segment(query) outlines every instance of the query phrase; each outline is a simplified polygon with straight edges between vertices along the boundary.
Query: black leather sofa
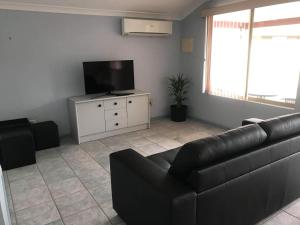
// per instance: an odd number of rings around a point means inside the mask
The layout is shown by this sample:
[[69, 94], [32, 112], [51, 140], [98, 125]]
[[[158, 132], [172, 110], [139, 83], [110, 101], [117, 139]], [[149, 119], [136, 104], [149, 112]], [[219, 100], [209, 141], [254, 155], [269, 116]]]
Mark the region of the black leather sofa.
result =
[[110, 155], [113, 207], [128, 225], [252, 225], [275, 212], [300, 196], [300, 114], [293, 114], [262, 121], [257, 124], [252, 124], [237, 128], [215, 136], [187, 143], [183, 147], [147, 157], [145, 157], [130, 149], [114, 153]]

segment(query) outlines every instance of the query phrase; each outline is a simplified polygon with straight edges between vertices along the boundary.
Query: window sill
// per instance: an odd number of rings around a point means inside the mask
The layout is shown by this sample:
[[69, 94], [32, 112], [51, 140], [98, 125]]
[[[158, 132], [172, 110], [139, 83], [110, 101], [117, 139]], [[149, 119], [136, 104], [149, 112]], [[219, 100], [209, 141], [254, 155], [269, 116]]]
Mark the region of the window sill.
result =
[[233, 98], [219, 95], [213, 94], [212, 94], [205, 92], [204, 94], [209, 96], [213, 96], [218, 97], [225, 98], [238, 101], [241, 101], [253, 103], [275, 107], [292, 110], [294, 110], [296, 106], [296, 104], [284, 102], [279, 102], [266, 99], [260, 99], [252, 97], [248, 97], [248, 99], [237, 98]]

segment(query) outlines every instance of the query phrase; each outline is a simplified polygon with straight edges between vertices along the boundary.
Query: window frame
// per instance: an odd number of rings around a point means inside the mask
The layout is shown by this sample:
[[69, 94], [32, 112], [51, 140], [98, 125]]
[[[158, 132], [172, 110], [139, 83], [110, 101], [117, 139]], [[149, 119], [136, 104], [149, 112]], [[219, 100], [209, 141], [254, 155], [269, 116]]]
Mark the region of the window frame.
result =
[[[206, 16], [206, 29], [205, 42], [204, 65], [204, 70], [203, 72], [204, 78], [203, 80], [205, 83], [203, 87], [204, 89], [203, 93], [205, 94], [222, 97], [245, 101], [253, 102], [263, 104], [267, 104], [269, 105], [282, 107], [295, 109], [297, 100], [297, 95], [294, 101], [286, 101], [284, 102], [257, 97], [249, 96], [248, 89], [249, 83], [250, 63], [251, 59], [251, 55], [253, 36], [254, 24], [255, 8], [250, 9], [249, 32], [248, 52], [247, 57], [247, 61], [246, 82], [245, 95], [240, 98], [234, 98], [226, 96], [216, 94], [211, 92], [211, 83], [210, 74], [211, 70], [212, 50], [213, 25], [213, 19], [214, 15]], [[298, 84], [300, 83], [300, 79], [299, 77]], [[300, 18], [295, 17], [296, 20]], [[297, 88], [298, 90], [298, 85]]]

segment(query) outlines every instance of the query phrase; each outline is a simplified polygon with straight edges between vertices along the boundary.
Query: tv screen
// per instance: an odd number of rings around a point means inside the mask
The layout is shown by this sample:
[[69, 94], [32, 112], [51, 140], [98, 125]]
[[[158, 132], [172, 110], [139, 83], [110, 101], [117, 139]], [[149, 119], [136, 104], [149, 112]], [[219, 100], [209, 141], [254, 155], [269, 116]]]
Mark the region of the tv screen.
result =
[[108, 92], [126, 90], [134, 89], [134, 67], [133, 60], [121, 60], [119, 61], [109, 61], [87, 62], [83, 62], [84, 74], [85, 86], [86, 94], [104, 93]]

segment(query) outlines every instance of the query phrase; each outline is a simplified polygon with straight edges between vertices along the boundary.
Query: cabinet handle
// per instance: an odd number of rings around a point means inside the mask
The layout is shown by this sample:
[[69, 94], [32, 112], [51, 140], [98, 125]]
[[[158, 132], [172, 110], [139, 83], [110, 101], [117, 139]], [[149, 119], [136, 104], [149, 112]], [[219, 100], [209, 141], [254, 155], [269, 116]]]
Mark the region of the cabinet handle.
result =
[[101, 105], [100, 103], [98, 106], [99, 108], [103, 106]]
[[129, 103], [130, 104], [133, 102], [130, 100]]
[[118, 126], [119, 124], [120, 123], [115, 123], [115, 126]]
[[119, 114], [117, 113], [113, 114], [116, 116]]
[[117, 105], [119, 103], [115, 102], [114, 105]]

